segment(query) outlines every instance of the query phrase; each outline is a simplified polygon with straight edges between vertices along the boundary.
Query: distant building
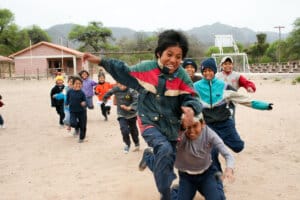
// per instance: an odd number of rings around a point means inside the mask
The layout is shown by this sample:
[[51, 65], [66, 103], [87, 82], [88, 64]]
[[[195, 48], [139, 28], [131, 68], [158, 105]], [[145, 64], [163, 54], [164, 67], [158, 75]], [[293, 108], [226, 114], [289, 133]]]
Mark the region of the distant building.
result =
[[0, 78], [11, 77], [14, 72], [14, 62], [11, 58], [3, 56], [0, 55]]
[[83, 69], [83, 65], [82, 60], [83, 53], [76, 50], [55, 44], [47, 42], [40, 42], [36, 44], [15, 53], [9, 56], [9, 57], [14, 59], [15, 65], [15, 76], [35, 76], [38, 74], [41, 76], [48, 76], [54, 75], [57, 71], [61, 71], [67, 75], [71, 75], [76, 74]]

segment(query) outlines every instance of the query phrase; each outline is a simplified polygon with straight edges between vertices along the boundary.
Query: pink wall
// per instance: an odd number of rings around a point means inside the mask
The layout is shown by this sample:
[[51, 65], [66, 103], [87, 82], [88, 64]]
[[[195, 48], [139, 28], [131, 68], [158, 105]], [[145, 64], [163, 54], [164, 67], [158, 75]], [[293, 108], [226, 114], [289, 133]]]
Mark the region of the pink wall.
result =
[[[58, 49], [50, 47], [46, 45], [41, 45], [34, 48], [32, 50], [32, 54], [30, 50], [24, 52], [14, 57], [15, 65], [15, 74], [18, 76], [22, 76], [25, 74], [27, 76], [37, 75], [37, 69], [39, 70], [39, 74], [41, 75], [45, 75], [47, 74], [48, 64], [47, 58], [35, 58], [35, 56], [48, 56], [52, 58], [55, 56], [55, 57], [60, 58], [62, 54], [62, 51]], [[82, 68], [81, 58], [76, 58], [77, 70], [78, 73]], [[65, 55], [70, 55], [70, 53], [68, 52], [64, 52]], [[32, 55], [32, 65], [31, 62], [31, 56]], [[26, 58], [20, 58], [22, 57], [28, 57]], [[73, 58], [69, 58], [67, 59], [72, 59], [73, 61]]]

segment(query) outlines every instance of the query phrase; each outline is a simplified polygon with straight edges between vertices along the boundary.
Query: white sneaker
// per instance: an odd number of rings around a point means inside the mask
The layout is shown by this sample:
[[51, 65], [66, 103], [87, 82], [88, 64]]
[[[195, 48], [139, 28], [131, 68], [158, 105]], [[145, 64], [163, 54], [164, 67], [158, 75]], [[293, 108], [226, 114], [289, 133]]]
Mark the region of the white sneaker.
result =
[[4, 125], [0, 125], [0, 129], [5, 129], [6, 127]]

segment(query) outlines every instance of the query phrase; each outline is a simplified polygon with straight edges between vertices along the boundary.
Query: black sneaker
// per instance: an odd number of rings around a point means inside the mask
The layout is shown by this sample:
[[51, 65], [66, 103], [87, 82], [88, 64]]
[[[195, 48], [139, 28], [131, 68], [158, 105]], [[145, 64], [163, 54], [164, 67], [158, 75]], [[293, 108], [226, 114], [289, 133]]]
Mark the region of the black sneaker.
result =
[[139, 164], [139, 170], [141, 171], [145, 170], [147, 166], [146, 159], [146, 155], [149, 154], [153, 154], [153, 152], [152, 148], [149, 147], [144, 150], [142, 158]]

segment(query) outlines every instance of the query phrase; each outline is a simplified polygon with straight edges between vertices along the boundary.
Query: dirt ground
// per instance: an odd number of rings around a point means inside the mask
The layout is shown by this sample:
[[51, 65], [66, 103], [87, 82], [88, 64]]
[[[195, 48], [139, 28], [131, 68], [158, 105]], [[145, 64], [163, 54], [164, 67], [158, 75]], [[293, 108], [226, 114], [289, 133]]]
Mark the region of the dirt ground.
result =
[[[87, 141], [83, 143], [78, 143], [71, 133], [58, 127], [58, 116], [55, 111], [50, 105], [50, 90], [54, 84], [54, 80], [0, 80], [0, 93], [3, 97], [4, 107], [0, 108], [1, 113], [5, 121], [6, 128], [0, 130], [0, 200], [76, 200], [81, 199], [92, 200], [96, 199], [111, 200], [124, 199], [141, 200], [152, 200], [159, 199], [159, 195], [155, 187], [153, 176], [147, 168], [144, 172], [138, 171], [138, 164], [142, 155], [142, 151], [123, 154], [123, 145], [114, 106], [107, 122], [100, 115], [99, 107], [88, 111]], [[260, 199], [275, 200], [298, 200], [300, 195], [300, 122], [299, 118], [300, 108], [300, 84], [292, 85], [290, 78], [272, 79], [252, 78], [257, 87], [257, 92], [251, 95], [255, 99], [268, 101], [274, 103], [274, 109], [270, 111], [260, 111], [241, 106], [237, 106], [236, 120], [239, 133], [246, 143], [245, 150], [238, 154], [234, 154], [236, 161], [235, 176], [235, 183], [224, 183], [227, 200], [256, 200]], [[144, 140], [140, 137], [142, 150], [146, 147]], [[198, 195], [194, 199], [204, 199]], [[247, 93], [241, 89], [241, 93]]]

